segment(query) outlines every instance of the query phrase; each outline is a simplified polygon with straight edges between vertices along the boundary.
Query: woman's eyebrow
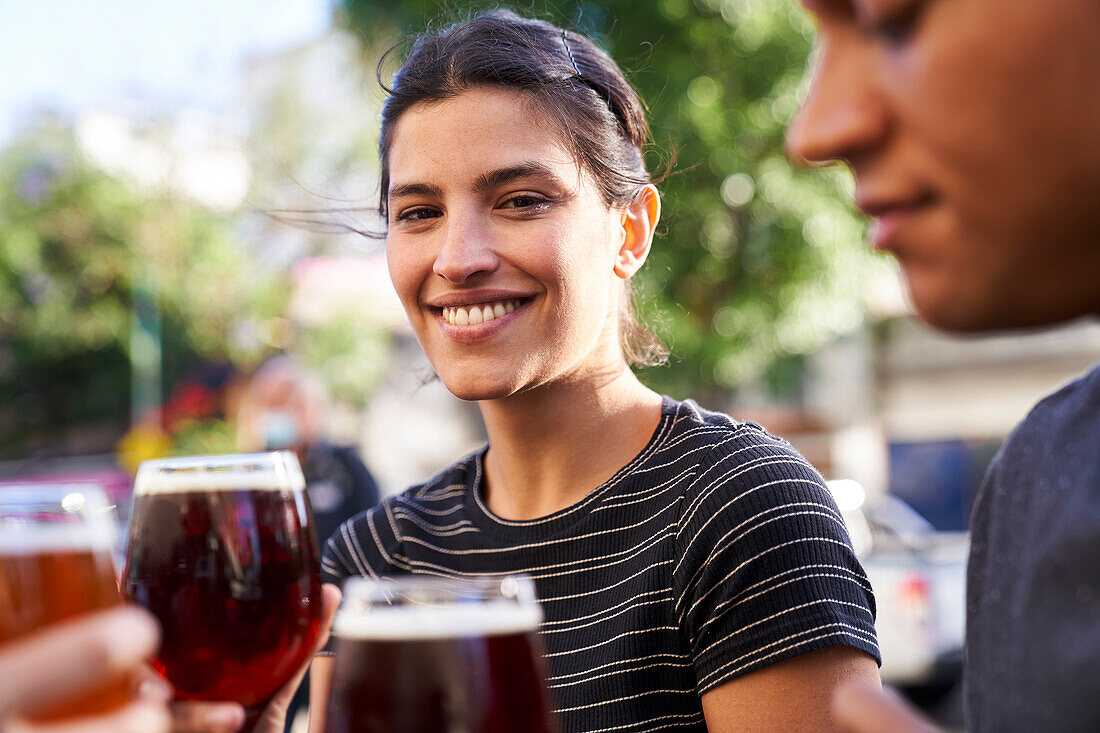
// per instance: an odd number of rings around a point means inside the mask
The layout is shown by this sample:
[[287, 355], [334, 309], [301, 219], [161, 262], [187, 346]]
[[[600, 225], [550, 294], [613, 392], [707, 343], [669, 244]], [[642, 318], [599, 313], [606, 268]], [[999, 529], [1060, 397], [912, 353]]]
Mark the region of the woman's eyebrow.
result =
[[[519, 164], [487, 172], [478, 176], [474, 184], [475, 193], [484, 193], [500, 186], [518, 179], [533, 177], [540, 177], [551, 183], [564, 187], [564, 183], [550, 167], [538, 161], [528, 161]], [[426, 196], [440, 199], [444, 198], [443, 188], [435, 184], [418, 182], [393, 185], [388, 194], [389, 199], [405, 196]]]
[[409, 183], [391, 186], [387, 198], [391, 199], [400, 196], [426, 196], [438, 198], [443, 198], [443, 189], [434, 184], [424, 183]]
[[475, 182], [474, 190], [478, 193], [485, 193], [497, 187], [521, 178], [540, 177], [545, 179], [554, 184], [562, 185], [562, 181], [549, 166], [537, 161], [528, 161], [516, 165], [494, 170], [480, 175]]

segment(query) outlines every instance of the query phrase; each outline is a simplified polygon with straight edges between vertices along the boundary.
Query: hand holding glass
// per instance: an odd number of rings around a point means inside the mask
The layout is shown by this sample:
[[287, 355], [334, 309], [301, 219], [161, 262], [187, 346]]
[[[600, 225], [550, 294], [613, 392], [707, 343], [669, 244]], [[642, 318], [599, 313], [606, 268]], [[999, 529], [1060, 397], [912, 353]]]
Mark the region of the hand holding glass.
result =
[[295, 674], [312, 653], [319, 630], [321, 599], [318, 550], [299, 465], [291, 453], [264, 454], [168, 459], [143, 463], [138, 473], [124, 579], [124, 592], [158, 617], [164, 628], [164, 641], [153, 666], [173, 684], [178, 700], [230, 701], [242, 704], [249, 715], [245, 730], [251, 729], [269, 699]]

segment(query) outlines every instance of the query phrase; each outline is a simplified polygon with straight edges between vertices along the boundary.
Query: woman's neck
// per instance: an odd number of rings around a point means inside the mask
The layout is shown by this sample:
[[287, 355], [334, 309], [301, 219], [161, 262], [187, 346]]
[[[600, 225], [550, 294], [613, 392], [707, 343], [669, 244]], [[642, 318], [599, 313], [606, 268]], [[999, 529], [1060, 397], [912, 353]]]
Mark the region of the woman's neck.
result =
[[480, 405], [491, 445], [485, 459], [484, 500], [491, 511], [505, 519], [522, 520], [544, 517], [574, 504], [610, 478], [645, 447], [661, 419], [661, 397], [641, 384], [629, 369], [624, 368], [621, 373], [601, 382], [586, 381], [551, 385], [499, 400], [484, 401]]

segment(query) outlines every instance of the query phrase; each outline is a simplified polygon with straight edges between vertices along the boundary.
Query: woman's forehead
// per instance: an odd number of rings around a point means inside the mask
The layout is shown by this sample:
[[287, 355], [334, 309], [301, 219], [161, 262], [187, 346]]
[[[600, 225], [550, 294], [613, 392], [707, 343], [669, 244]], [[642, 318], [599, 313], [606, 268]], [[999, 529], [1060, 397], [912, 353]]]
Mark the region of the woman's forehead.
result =
[[[394, 130], [394, 147], [400, 144], [402, 137], [417, 138], [411, 142], [420, 147], [434, 142], [440, 145], [466, 144], [480, 142], [487, 137], [496, 145], [521, 144], [543, 147], [565, 147], [562, 134], [546, 113], [529, 94], [493, 88], [475, 88], [446, 99], [418, 102], [405, 111], [396, 122]], [[448, 135], [443, 139], [433, 137], [438, 135]]]
[[388, 160], [392, 185], [400, 185], [405, 177], [421, 178], [430, 175], [473, 180], [492, 171], [517, 167], [537, 161], [563, 179], [576, 179], [579, 175], [578, 167], [556, 126], [532, 104], [528, 95], [500, 90], [478, 88], [445, 100], [418, 103], [403, 113], [396, 123]]

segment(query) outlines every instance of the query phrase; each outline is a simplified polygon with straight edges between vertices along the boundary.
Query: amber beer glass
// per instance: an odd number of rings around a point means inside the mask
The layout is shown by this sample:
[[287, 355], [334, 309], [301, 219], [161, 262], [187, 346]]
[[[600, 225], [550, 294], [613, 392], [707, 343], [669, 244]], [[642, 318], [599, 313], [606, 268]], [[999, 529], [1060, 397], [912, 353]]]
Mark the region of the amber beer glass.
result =
[[[0, 646], [46, 626], [121, 603], [113, 554], [117, 543], [117, 522], [103, 490], [99, 486], [52, 484], [0, 485]], [[99, 689], [33, 715], [36, 720], [43, 721], [106, 713], [132, 699], [134, 679], [125, 676], [106, 680]]]
[[536, 633], [542, 617], [529, 577], [446, 579], [415, 575], [382, 580], [350, 579], [344, 587], [344, 600], [334, 625], [336, 655], [331, 692], [325, 718], [326, 733], [549, 733], [555, 730], [546, 692], [542, 648]]
[[169, 459], [142, 463], [137, 476], [123, 579], [125, 594], [152, 612], [163, 625], [163, 642], [153, 665], [173, 686], [178, 700], [238, 701], [249, 713], [245, 730], [251, 730], [268, 701], [309, 658], [319, 632], [321, 589], [319, 555], [301, 470], [293, 453], [278, 453]]

